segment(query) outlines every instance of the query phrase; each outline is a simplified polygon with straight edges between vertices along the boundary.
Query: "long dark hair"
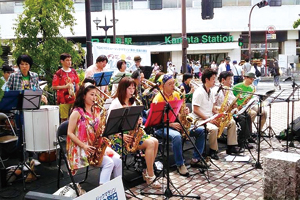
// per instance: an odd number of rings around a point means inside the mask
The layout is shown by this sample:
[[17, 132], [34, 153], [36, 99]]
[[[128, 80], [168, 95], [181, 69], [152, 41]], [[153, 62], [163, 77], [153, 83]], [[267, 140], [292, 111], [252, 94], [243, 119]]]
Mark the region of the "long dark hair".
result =
[[96, 89], [96, 86], [92, 85], [88, 85], [86, 88], [84, 84], [82, 84], [79, 89], [76, 93], [75, 103], [74, 101], [73, 109], [76, 108], [81, 108], [86, 112], [85, 108], [85, 104], [84, 97], [87, 93], [88, 92], [93, 89]]
[[[119, 83], [117, 91], [115, 95], [114, 94], [114, 98], [118, 98], [121, 104], [121, 105], [125, 105], [125, 101], [127, 90], [128, 87], [132, 85], [136, 88], [136, 84], [134, 80], [132, 78], [128, 77], [124, 77], [124, 79], [123, 77]], [[130, 98], [129, 101], [132, 105], [134, 102], [134, 98]], [[135, 92], [134, 95], [137, 96], [137, 91], [135, 88]]]

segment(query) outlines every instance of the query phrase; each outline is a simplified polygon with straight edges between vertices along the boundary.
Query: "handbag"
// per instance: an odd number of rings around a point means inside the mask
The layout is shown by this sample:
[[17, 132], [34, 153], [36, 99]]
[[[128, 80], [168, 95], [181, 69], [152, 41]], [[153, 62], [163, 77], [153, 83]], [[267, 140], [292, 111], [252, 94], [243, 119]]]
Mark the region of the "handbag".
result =
[[238, 76], [235, 76], [234, 79], [236, 79], [236, 83], [238, 83], [243, 82], [243, 77], [239, 75], [238, 71], [236, 67], [237, 66], [234, 66]]

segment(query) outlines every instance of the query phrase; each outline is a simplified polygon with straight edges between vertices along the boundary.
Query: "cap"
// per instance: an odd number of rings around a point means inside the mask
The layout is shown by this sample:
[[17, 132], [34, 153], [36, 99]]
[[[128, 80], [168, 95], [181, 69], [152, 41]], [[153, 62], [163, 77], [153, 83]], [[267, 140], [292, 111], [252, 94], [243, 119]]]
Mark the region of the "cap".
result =
[[134, 61], [140, 61], [141, 59], [141, 57], [139, 56], [135, 56], [134, 59]]
[[251, 78], [255, 78], [256, 77], [254, 73], [252, 72], [248, 72], [243, 76]]
[[173, 78], [174, 77], [170, 74], [166, 74], [164, 75], [162, 80], [164, 84], [169, 80]]
[[231, 60], [230, 57], [226, 57], [225, 59], [226, 61], [230, 61]]
[[10, 66], [6, 65], [3, 65], [2, 67], [2, 71], [5, 72], [14, 72], [14, 68], [13, 70]]
[[237, 61], [235, 60], [234, 59], [233, 64], [237, 64]]

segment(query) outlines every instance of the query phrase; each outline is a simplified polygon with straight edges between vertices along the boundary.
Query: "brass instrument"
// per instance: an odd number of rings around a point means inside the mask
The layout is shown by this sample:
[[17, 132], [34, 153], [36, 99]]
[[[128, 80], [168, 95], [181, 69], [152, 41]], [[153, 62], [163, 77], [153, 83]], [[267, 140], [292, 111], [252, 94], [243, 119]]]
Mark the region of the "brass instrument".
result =
[[190, 82], [190, 86], [191, 84], [194, 88], [195, 89], [196, 89], [201, 86], [199, 83], [197, 83], [193, 78]]
[[233, 100], [231, 104], [227, 107], [228, 103], [229, 96], [230, 90], [225, 86], [223, 86], [223, 87], [228, 90], [226, 91], [224, 100], [219, 111], [219, 113], [224, 113], [223, 117], [219, 118], [216, 119], [214, 124], [218, 127], [218, 139], [222, 134], [224, 129], [228, 124], [231, 121], [232, 117], [232, 113], [231, 113], [234, 108], [234, 106], [239, 98], [241, 94], [240, 92], [237, 97]]
[[147, 95], [152, 88], [156, 86], [156, 84], [146, 79], [144, 79], [141, 83], [144, 89], [143, 96]]
[[[176, 87], [175, 86], [175, 90], [180, 93], [182, 97], [183, 103], [181, 107], [179, 112], [180, 114], [179, 120], [189, 136], [190, 132], [189, 130], [193, 121], [193, 118], [190, 116], [186, 115], [185, 110], [186, 106], [185, 99], [184, 88], [181, 88], [181, 90]], [[185, 138], [187, 137], [184, 130], [182, 130], [180, 131], [183, 138]]]
[[72, 82], [71, 78], [69, 77], [67, 77], [65, 81], [67, 83], [65, 84], [69, 86], [68, 90], [69, 96], [68, 98], [71, 98], [75, 96], [74, 85]]
[[256, 91], [254, 87], [254, 89], [253, 92], [246, 97], [246, 98], [241, 105], [238, 106], [238, 110], [240, 110], [244, 107], [243, 106], [247, 104], [253, 96], [253, 95], [255, 92]]
[[[126, 150], [131, 153], [136, 152], [139, 145], [139, 143], [142, 137], [145, 133], [144, 129], [139, 125], [141, 124], [137, 124], [134, 130], [130, 131], [129, 131], [128, 135], [132, 136], [133, 140], [133, 142], [131, 143], [126, 143], [125, 146]], [[134, 98], [138, 105], [142, 105], [142, 102], [134, 95], [131, 97]]]
[[106, 117], [107, 113], [105, 108], [104, 107], [104, 100], [98, 95], [97, 94], [98, 99], [99, 100], [94, 102], [96, 107], [99, 107], [102, 111], [100, 114], [98, 127], [96, 131], [95, 132], [95, 138], [93, 142], [91, 141], [89, 141], [89, 145], [90, 145], [96, 148], [93, 154], [88, 156], [88, 161], [91, 166], [101, 167], [100, 166], [102, 162], [105, 152], [106, 148], [110, 145], [110, 141], [108, 138], [104, 137], [102, 137], [103, 132], [104, 132], [106, 121]]

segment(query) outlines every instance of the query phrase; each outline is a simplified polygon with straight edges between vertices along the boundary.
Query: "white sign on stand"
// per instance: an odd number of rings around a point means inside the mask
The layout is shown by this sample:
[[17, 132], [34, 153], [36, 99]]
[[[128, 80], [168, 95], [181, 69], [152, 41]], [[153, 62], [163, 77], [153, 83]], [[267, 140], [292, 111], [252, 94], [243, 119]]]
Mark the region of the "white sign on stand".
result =
[[74, 199], [75, 200], [126, 200], [123, 184], [121, 176], [118, 176], [112, 180], [88, 192]]
[[281, 54], [279, 54], [279, 56], [278, 63], [280, 68], [285, 68], [286, 70], [287, 66], [287, 55]]

